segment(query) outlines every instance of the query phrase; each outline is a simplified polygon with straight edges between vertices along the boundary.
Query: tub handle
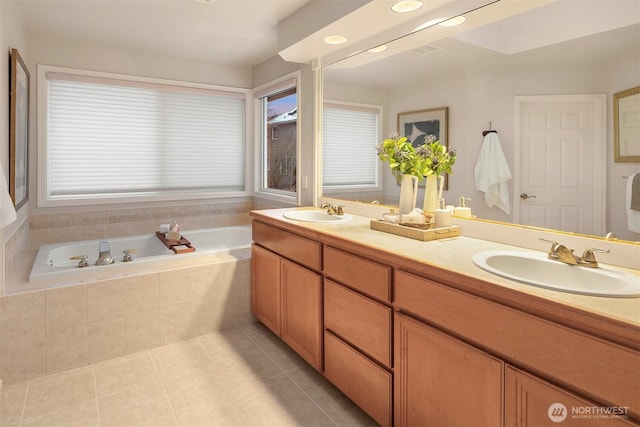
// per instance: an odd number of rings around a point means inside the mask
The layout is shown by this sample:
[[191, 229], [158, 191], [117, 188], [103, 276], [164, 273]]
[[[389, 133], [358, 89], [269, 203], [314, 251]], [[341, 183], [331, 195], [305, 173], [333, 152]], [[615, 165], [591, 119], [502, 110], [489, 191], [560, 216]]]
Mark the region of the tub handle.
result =
[[89, 265], [87, 261], [88, 255], [76, 255], [78, 256], [74, 256], [70, 257], [70, 260], [79, 260], [78, 267], [83, 268], [81, 267], [86, 267]]
[[124, 255], [123, 258], [123, 262], [128, 262], [133, 261], [133, 257], [131, 255], [132, 253], [136, 253], [137, 251], [137, 249], [133, 248], [135, 249], [130, 249], [124, 250], [122, 251]]

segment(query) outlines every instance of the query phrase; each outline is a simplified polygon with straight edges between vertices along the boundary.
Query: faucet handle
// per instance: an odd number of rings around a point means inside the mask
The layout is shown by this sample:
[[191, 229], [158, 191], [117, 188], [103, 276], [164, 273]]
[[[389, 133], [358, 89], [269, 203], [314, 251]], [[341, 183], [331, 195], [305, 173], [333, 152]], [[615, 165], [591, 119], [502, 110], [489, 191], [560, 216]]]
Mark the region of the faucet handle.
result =
[[123, 256], [123, 262], [128, 262], [133, 261], [133, 257], [131, 255], [132, 253], [136, 253], [137, 251], [137, 249], [133, 248], [135, 249], [127, 249], [122, 251], [124, 255]]
[[581, 256], [582, 261], [595, 263], [597, 262], [595, 257], [594, 252], [603, 253], [608, 253], [611, 251], [607, 249], [587, 248], [583, 253], [582, 258]]
[[560, 244], [556, 241], [554, 241], [542, 238], [543, 237], [539, 237], [538, 240], [544, 242], [553, 244], [549, 252], [552, 253], [556, 252], [559, 245]]
[[88, 256], [89, 255], [77, 255], [69, 258], [71, 260], [79, 260], [78, 267], [86, 267], [89, 265], [87, 260]]

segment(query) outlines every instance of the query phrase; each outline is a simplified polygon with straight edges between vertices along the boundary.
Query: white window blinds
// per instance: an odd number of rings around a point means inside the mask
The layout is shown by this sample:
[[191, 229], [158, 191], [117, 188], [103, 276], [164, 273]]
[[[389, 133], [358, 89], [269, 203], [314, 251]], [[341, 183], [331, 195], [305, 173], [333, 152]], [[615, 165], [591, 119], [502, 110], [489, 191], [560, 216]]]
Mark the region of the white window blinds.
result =
[[48, 73], [47, 118], [48, 191], [51, 198], [84, 195], [96, 196], [150, 194], [184, 191], [243, 191], [245, 187], [245, 94], [167, 85], [104, 79]]
[[378, 161], [376, 153], [376, 147], [379, 142], [378, 122], [379, 110], [368, 108], [361, 108], [329, 104], [325, 104], [323, 110], [323, 186], [357, 186], [361, 187], [377, 185], [377, 179]]

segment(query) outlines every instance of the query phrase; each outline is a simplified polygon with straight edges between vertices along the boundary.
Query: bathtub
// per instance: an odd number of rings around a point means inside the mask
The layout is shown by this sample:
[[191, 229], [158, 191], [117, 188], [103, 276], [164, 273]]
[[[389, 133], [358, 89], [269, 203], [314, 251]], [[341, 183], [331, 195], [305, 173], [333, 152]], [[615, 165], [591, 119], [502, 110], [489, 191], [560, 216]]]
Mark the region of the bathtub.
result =
[[[189, 240], [194, 248], [194, 252], [176, 254], [165, 246], [154, 234], [42, 245], [37, 254], [29, 276], [29, 282], [43, 282], [48, 287], [59, 286], [125, 276], [150, 273], [171, 269], [236, 258], [241, 259], [250, 257], [251, 233], [251, 225], [243, 225], [187, 231], [182, 231], [183, 237]], [[109, 242], [110, 251], [115, 263], [109, 265], [95, 266], [100, 242]], [[70, 258], [86, 255], [89, 266], [80, 268], [79, 261]], [[133, 261], [123, 262], [124, 251], [132, 250]]]

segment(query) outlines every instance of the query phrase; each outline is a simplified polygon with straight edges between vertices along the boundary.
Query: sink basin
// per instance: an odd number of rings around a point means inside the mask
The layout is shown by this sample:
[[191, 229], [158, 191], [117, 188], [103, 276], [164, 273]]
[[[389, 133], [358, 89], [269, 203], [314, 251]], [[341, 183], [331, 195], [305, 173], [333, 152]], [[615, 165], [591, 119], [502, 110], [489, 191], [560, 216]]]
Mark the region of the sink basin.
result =
[[285, 218], [294, 220], [307, 222], [326, 223], [342, 223], [347, 221], [352, 218], [349, 214], [337, 215], [329, 215], [326, 211], [318, 210], [294, 210], [284, 213], [283, 215]]
[[612, 297], [635, 297], [640, 296], [640, 277], [630, 273], [605, 267], [591, 268], [567, 265], [561, 262], [547, 259], [547, 253], [534, 253], [515, 251], [486, 251], [475, 254], [472, 258], [474, 264], [490, 273], [527, 284], [559, 291], [590, 295]]

